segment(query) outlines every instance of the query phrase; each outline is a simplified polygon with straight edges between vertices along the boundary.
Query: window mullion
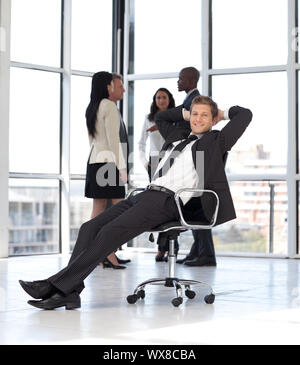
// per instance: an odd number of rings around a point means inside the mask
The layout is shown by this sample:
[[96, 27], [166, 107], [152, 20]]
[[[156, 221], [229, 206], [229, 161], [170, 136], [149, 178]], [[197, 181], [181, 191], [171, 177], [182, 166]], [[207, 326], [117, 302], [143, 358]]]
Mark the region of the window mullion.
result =
[[60, 226], [61, 254], [69, 254], [70, 250], [70, 168], [70, 122], [71, 80], [71, 0], [63, 0], [62, 23], [62, 67], [63, 69], [61, 85], [61, 169], [60, 173], [62, 178], [60, 184]]

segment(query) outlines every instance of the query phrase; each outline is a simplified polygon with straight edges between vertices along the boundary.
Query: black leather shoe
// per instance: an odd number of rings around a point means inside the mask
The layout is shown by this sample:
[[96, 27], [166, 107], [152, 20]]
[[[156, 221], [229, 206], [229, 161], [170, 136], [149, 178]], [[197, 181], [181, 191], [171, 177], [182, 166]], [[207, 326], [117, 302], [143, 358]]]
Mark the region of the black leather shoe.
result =
[[52, 310], [63, 306], [68, 310], [79, 308], [81, 307], [81, 302], [79, 294], [76, 292], [72, 292], [71, 294], [65, 295], [61, 293], [56, 293], [47, 299], [38, 301], [33, 300], [29, 300], [28, 303], [29, 304], [37, 308], [47, 310]]
[[19, 282], [24, 291], [31, 296], [36, 299], [46, 299], [53, 295], [57, 290], [51, 283], [45, 280], [35, 281], [30, 282], [28, 281], [19, 280]]
[[194, 257], [190, 255], [188, 255], [182, 259], [178, 259], [177, 258], [176, 263], [181, 264], [185, 263], [185, 261], [190, 260], [192, 260]]
[[155, 261], [158, 262], [167, 262], [168, 260], [167, 256], [165, 256], [165, 252], [159, 251], [158, 251], [156, 256], [155, 257]]
[[197, 257], [191, 260], [188, 260], [184, 262], [184, 265], [191, 266], [216, 266], [216, 261], [214, 257], [204, 256], [200, 257]]

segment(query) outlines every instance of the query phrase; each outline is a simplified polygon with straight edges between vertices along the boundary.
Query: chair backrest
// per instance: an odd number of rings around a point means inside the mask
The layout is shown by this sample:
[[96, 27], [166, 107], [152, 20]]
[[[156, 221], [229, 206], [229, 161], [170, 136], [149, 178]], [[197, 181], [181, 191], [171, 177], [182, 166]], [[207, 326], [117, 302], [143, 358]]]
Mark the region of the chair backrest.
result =
[[[189, 200], [189, 201], [185, 206], [183, 210], [184, 216], [186, 219], [187, 220], [197, 220], [197, 218], [195, 217], [195, 213], [197, 216], [197, 212], [201, 212], [202, 211], [201, 198], [200, 200], [196, 197], [194, 197]], [[224, 168], [225, 168], [227, 161], [229, 152], [225, 152], [223, 156], [223, 160]]]

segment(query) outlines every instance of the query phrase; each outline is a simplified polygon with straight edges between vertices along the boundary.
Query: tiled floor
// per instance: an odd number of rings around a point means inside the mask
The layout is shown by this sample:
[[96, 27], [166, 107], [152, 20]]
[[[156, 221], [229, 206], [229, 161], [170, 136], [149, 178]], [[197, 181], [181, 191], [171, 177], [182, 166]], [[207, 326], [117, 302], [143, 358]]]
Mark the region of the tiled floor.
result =
[[41, 256], [0, 259], [0, 344], [300, 344], [300, 260], [224, 257], [217, 257], [218, 267], [194, 268], [177, 265], [177, 277], [207, 281], [212, 285], [216, 294], [216, 299], [214, 305], [204, 304], [205, 289], [195, 288], [197, 295], [193, 300], [185, 298], [183, 304], [177, 308], [172, 306], [171, 299], [175, 297], [174, 289], [150, 286], [146, 291], [146, 298], [133, 305], [128, 304], [126, 300], [127, 295], [132, 293], [137, 283], [152, 277], [164, 277], [167, 273], [167, 263], [154, 263], [154, 254], [133, 252], [127, 249], [122, 255], [132, 259], [126, 270], [114, 270], [97, 267], [86, 281], [86, 288], [82, 294], [82, 306], [80, 310], [68, 311], [61, 309], [50, 311], [42, 311], [29, 306], [26, 301], [31, 298], [19, 287], [18, 279], [35, 280], [44, 278], [57, 271], [66, 264], [68, 259], [60, 256]]

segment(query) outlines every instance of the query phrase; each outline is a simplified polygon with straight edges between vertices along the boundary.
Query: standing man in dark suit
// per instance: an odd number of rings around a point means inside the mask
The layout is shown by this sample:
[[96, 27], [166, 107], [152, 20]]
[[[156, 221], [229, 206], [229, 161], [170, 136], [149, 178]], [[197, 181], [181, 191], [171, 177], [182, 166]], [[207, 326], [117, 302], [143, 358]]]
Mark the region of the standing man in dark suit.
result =
[[175, 123], [176, 127], [181, 126], [188, 126], [189, 128], [189, 123], [186, 122], [183, 117], [182, 110], [184, 109], [189, 111], [192, 101], [195, 97], [201, 95], [197, 87], [198, 82], [200, 77], [200, 73], [196, 68], [192, 67], [187, 67], [180, 70], [179, 77], [177, 83], [179, 92], [183, 91], [186, 92], [186, 96], [183, 102], [184, 103], [176, 108], [179, 113], [178, 113], [177, 117], [175, 113], [174, 117], [176, 118]]
[[[223, 157], [244, 133], [252, 118], [252, 114], [250, 110], [238, 106], [232, 107], [227, 111], [218, 110], [217, 104], [207, 97], [199, 96], [194, 99], [191, 108], [190, 125], [192, 132], [186, 128], [174, 128], [173, 124], [162, 119], [162, 112], [156, 114], [156, 120], [159, 130], [166, 142], [163, 147], [164, 155], [158, 166], [150, 185], [141, 193], [123, 200], [84, 224], [80, 228], [77, 240], [71, 257], [67, 266], [54, 275], [45, 280], [27, 282], [20, 280], [20, 284], [27, 293], [36, 299], [28, 302], [32, 306], [43, 309], [54, 309], [62, 306], [69, 310], [81, 307], [80, 294], [84, 287], [84, 280], [108, 254], [116, 249], [129, 240], [166, 222], [180, 219], [174, 196], [174, 192], [185, 187], [197, 188], [200, 182], [204, 189], [210, 189], [215, 191], [219, 198], [219, 208], [216, 221], [217, 225], [236, 218], [235, 212], [224, 168]], [[202, 214], [210, 223], [215, 210], [215, 199], [204, 195], [195, 199], [201, 200]], [[218, 122], [229, 117], [231, 119], [221, 131], [211, 130], [212, 126]], [[184, 205], [193, 198], [193, 192], [181, 198]], [[203, 159], [200, 166], [198, 159], [199, 153]]]
[[[170, 109], [161, 117], [169, 122], [173, 121], [176, 127], [183, 127], [190, 128], [189, 123], [184, 118], [183, 111], [189, 111], [192, 101], [195, 97], [201, 95], [197, 87], [200, 75], [199, 71], [193, 67], [187, 67], [180, 70], [178, 81], [178, 92], [185, 91], [187, 94], [182, 104], [176, 108]], [[192, 266], [216, 266], [216, 260], [212, 234], [212, 230], [192, 230], [194, 241], [187, 256], [182, 259], [178, 259], [176, 262], [180, 264], [184, 263], [185, 265]]]

